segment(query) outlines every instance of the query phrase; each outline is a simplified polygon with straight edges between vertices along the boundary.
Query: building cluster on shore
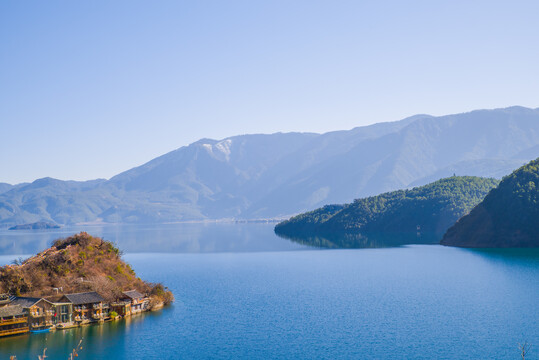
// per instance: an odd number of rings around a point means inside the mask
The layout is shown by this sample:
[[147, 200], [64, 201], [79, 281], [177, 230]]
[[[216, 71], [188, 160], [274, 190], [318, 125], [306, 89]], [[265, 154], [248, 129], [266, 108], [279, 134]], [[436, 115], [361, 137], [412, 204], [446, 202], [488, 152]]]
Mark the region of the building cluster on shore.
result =
[[150, 310], [150, 298], [135, 290], [124, 291], [117, 301], [108, 304], [103, 297], [96, 292], [75, 293], [43, 298], [17, 297], [6, 294], [0, 294], [0, 337], [31, 332], [44, 332], [56, 329], [65, 329], [92, 323], [96, 323], [113, 320], [120, 317], [124, 317]]

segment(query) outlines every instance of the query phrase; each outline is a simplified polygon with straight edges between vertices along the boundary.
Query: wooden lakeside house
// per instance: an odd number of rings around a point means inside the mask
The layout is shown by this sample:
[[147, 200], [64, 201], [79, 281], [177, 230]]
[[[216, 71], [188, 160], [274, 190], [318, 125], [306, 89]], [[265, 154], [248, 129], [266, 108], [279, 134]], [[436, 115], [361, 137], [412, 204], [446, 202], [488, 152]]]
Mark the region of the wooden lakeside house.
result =
[[90, 292], [61, 295], [45, 298], [17, 297], [5, 294], [0, 294], [0, 337], [10, 335], [26, 333], [30, 331], [42, 331], [51, 328], [64, 329], [93, 322], [102, 322], [109, 317], [109, 312], [113, 310], [123, 317], [143, 312], [149, 310], [149, 298], [136, 290], [124, 291], [118, 301], [108, 304], [103, 297], [96, 292]]
[[30, 315], [29, 320], [31, 329], [43, 327], [48, 327], [61, 325], [63, 326], [73, 324], [73, 304], [70, 302], [66, 302], [56, 301], [52, 298], [41, 298], [30, 310]]
[[105, 301], [103, 297], [96, 292], [87, 292], [83, 293], [69, 294], [64, 295], [59, 299], [59, 303], [72, 303], [73, 320], [78, 323], [84, 323], [96, 321], [102, 321], [108, 314], [110, 307]]
[[43, 318], [44, 314], [42, 309], [37, 306], [37, 303], [42, 299], [31, 297], [16, 297], [12, 299], [11, 305], [18, 305], [22, 307], [23, 311], [28, 317], [28, 322], [29, 330], [34, 330], [44, 328], [49, 326], [44, 323]]
[[131, 301], [129, 300], [119, 300], [112, 303], [111, 302], [111, 306], [112, 310], [123, 317], [130, 316], [131, 314]]
[[127, 291], [124, 291], [122, 294], [121, 300], [130, 302], [131, 308], [131, 314], [141, 313], [148, 310], [149, 300], [148, 298], [136, 290], [131, 290]]
[[11, 335], [20, 334], [29, 332], [28, 320], [28, 316], [26, 312], [21, 305], [5, 305], [0, 308], [0, 337]]
[[128, 316], [146, 311], [148, 311], [149, 299], [145, 296], [136, 290], [131, 290], [127, 291], [124, 291], [118, 301], [112, 303], [111, 305], [114, 311], [123, 317], [127, 317]]
[[29, 323], [31, 306], [32, 307], [40, 298], [22, 297], [18, 297], [2, 294], [0, 297], [0, 336], [4, 336], [25, 333], [30, 330]]

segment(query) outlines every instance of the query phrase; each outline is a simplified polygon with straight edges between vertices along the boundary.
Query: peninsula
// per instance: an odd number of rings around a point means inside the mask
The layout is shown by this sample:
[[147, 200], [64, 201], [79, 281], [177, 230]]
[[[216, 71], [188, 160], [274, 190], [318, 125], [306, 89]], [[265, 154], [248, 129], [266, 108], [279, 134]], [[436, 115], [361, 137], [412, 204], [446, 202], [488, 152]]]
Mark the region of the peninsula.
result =
[[539, 158], [523, 166], [504, 178], [496, 189], [492, 190], [481, 203], [476, 206], [468, 215], [463, 217], [447, 231], [441, 242], [442, 245], [479, 248], [506, 248], [519, 247], [524, 248], [539, 247]]
[[121, 252], [112, 243], [82, 232], [67, 238], [56, 240], [50, 248], [28, 259], [0, 267], [0, 336], [12, 335], [29, 332], [40, 332], [114, 320], [134, 314], [158, 309], [172, 302], [175, 297], [161, 284], [154, 284], [144, 281], [137, 277], [133, 269], [121, 259]]
[[[453, 176], [416, 188], [385, 193], [381, 195], [358, 199], [349, 204], [339, 205], [328, 205], [310, 212], [304, 213], [282, 222], [276, 225], [275, 230], [276, 234], [294, 239], [304, 237], [308, 239], [323, 236], [333, 235], [348, 236], [352, 234], [365, 236], [402, 237], [406, 239], [417, 239], [418, 235], [431, 239], [433, 243], [438, 242], [446, 230], [482, 200], [486, 194], [498, 184], [497, 179], [466, 176]], [[323, 242], [316, 240], [315, 246], [323, 246]]]

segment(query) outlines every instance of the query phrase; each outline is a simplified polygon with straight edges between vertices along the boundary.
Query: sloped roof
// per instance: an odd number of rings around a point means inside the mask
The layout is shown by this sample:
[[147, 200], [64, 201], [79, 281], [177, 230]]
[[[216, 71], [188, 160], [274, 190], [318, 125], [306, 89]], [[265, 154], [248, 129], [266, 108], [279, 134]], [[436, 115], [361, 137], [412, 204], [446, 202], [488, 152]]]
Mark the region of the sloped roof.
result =
[[60, 300], [64, 298], [64, 295], [50, 295], [52, 296], [47, 296], [43, 298], [45, 300], [51, 303], [60, 302]]
[[100, 296], [97, 292], [86, 292], [84, 293], [68, 294], [64, 295], [69, 301], [75, 305], [86, 304], [104, 302], [105, 300], [104, 298]]
[[8, 317], [20, 315], [24, 315], [23, 309], [21, 305], [10, 305], [0, 308], [0, 317]]
[[129, 291], [124, 291], [123, 294], [128, 297], [132, 299], [139, 299], [144, 297], [145, 296], [136, 290], [131, 290]]
[[14, 298], [15, 297], [8, 294], [0, 294], [0, 305], [9, 304]]
[[11, 305], [19, 305], [23, 308], [29, 308], [40, 300], [40, 298], [24, 297], [16, 297], [11, 303]]
[[50, 296], [40, 299], [54, 305], [73, 304], [68, 300], [66, 299], [64, 295], [53, 295], [55, 296]]

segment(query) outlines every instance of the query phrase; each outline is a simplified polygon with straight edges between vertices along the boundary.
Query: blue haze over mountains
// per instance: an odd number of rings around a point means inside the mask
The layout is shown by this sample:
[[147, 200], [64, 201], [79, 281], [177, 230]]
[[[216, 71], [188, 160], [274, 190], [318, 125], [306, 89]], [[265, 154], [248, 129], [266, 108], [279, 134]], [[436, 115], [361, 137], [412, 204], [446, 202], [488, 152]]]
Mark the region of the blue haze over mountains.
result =
[[115, 223], [148, 223], [216, 219], [248, 219], [281, 218], [332, 203], [345, 203], [357, 198], [424, 184], [455, 174], [501, 178], [525, 163], [539, 156], [539, 109], [513, 107], [504, 109], [488, 110], [438, 117], [418, 115], [399, 121], [322, 134], [306, 133], [279, 133], [268, 135], [240, 135], [221, 140], [203, 139], [159, 157], [145, 164], [117, 175], [108, 180], [101, 179], [81, 182], [43, 178], [30, 183], [14, 185], [0, 183], [0, 225], [8, 226], [39, 221], [51, 221], [61, 224], [99, 221]]

